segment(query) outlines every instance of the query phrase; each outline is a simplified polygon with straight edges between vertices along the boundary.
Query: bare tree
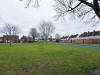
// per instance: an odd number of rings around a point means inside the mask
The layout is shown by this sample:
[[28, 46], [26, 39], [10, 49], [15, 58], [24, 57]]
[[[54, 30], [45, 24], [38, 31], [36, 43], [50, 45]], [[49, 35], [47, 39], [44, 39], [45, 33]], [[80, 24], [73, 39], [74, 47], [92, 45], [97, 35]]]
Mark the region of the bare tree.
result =
[[42, 37], [44, 40], [48, 40], [48, 39], [51, 35], [55, 29], [55, 28], [51, 22], [45, 22], [45, 21], [41, 23], [39, 27], [39, 29], [41, 33]]
[[49, 38], [49, 41], [52, 41], [53, 39], [51, 35]]
[[92, 19], [94, 21], [92, 22], [98, 21], [99, 23], [100, 19], [100, 0], [55, 0], [56, 4], [55, 7], [57, 13], [59, 13], [55, 16], [59, 18], [60, 17], [64, 17], [67, 13], [71, 13], [74, 14], [79, 17], [83, 19], [84, 18], [88, 20], [90, 20], [90, 23]]
[[60, 34], [57, 33], [55, 36], [55, 39], [60, 39]]
[[8, 42], [8, 37], [10, 37], [10, 46], [12, 42], [11, 43], [12, 39], [11, 38], [12, 36], [17, 34], [18, 32], [18, 28], [15, 26], [11, 24], [5, 24], [4, 28], [1, 30], [2, 33], [7, 36], [7, 44]]
[[[79, 17], [83, 20], [84, 17], [85, 19], [84, 18], [85, 22], [92, 23], [92, 24], [95, 23], [93, 24], [99, 23], [100, 19], [100, 0], [53, 0], [56, 2], [55, 7], [57, 13], [56, 18], [60, 19], [59, 18], [59, 17], [63, 17], [68, 13], [74, 14], [75, 15]], [[26, 8], [27, 7], [28, 7], [32, 4], [34, 4], [35, 7], [39, 7], [39, 4], [40, 0], [26, 0], [27, 4]], [[19, 1], [23, 1], [25, 0], [21, 0]]]
[[60, 42], [60, 34], [57, 33], [55, 36], [56, 42]]
[[34, 42], [35, 40], [35, 39], [37, 36], [37, 32], [36, 28], [33, 28], [31, 29], [29, 34], [31, 35], [29, 36], [32, 36]]
[[18, 0], [21, 1], [26, 1], [26, 8], [27, 8], [32, 5], [33, 7], [33, 4], [35, 8], [39, 7], [39, 0]]

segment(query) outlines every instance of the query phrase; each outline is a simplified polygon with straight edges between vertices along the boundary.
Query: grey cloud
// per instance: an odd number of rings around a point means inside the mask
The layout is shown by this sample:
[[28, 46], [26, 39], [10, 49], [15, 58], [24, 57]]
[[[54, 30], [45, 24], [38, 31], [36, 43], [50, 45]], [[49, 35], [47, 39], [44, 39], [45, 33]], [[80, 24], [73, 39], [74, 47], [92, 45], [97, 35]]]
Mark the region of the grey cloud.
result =
[[99, 30], [100, 29], [100, 25], [94, 26], [96, 27], [92, 27], [89, 25], [87, 25], [80, 23], [81, 22], [77, 20], [73, 21], [70, 17], [69, 19], [69, 15], [66, 16], [66, 20], [64, 21], [55, 21], [54, 16], [56, 14], [54, 10], [53, 5], [54, 4], [53, 0], [42, 0], [40, 3], [41, 7], [37, 9], [36, 9], [32, 7], [28, 8], [24, 8], [25, 6], [25, 2], [19, 2], [19, 0], [0, 0], [0, 17], [3, 17], [1, 18], [0, 19], [0, 29], [2, 28], [3, 22], [11, 23], [17, 25], [20, 29], [21, 27], [21, 32], [23, 32], [19, 34], [22, 35], [28, 35], [29, 31], [29, 30], [31, 27], [35, 27], [38, 28], [40, 22], [45, 20], [48, 21], [53, 21], [56, 28], [55, 33], [58, 33], [62, 35], [69, 35], [79, 33], [81, 33], [85, 31], [91, 31], [95, 29], [95, 30]]

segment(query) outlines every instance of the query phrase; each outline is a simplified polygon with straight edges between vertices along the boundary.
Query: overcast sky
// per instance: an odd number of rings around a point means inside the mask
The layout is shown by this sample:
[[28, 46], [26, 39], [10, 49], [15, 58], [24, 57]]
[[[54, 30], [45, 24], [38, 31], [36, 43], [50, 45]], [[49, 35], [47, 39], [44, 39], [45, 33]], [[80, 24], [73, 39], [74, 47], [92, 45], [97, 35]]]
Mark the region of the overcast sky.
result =
[[93, 27], [90, 25], [83, 24], [78, 20], [72, 20], [69, 16], [69, 15], [66, 16], [66, 20], [61, 20], [55, 21], [54, 15], [55, 17], [56, 13], [54, 10], [54, 6], [53, 8], [54, 3], [53, 0], [41, 0], [40, 5], [42, 7], [37, 8], [37, 9], [33, 7], [27, 8], [25, 8], [25, 2], [21, 2], [18, 0], [0, 0], [0, 28], [1, 30], [5, 22], [8, 23], [10, 23], [16, 25], [21, 29], [20, 32], [21, 32], [20, 35], [28, 35], [30, 28], [35, 27], [38, 29], [39, 23], [43, 21], [49, 21], [53, 22], [55, 27], [56, 27], [56, 29], [54, 33], [54, 34], [58, 33], [63, 36], [64, 35], [68, 35], [80, 33], [87, 31], [98, 30], [100, 30], [100, 25], [97, 25]]

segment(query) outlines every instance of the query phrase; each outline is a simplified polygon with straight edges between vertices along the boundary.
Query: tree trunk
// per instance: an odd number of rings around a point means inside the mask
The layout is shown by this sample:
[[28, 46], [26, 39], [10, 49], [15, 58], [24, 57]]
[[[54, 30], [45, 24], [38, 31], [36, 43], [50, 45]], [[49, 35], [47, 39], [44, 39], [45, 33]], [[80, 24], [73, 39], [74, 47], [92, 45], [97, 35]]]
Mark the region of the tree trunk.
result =
[[10, 47], [12, 44], [12, 39], [10, 35]]
[[100, 0], [93, 0], [93, 4], [88, 2], [85, 0], [77, 0], [88, 6], [92, 8], [99, 19], [100, 19], [100, 11], [99, 2], [98, 1]]
[[100, 20], [100, 10], [98, 11], [95, 9], [94, 9], [96, 14]]
[[33, 43], [35, 41], [35, 37], [33, 35]]
[[93, 2], [94, 6], [93, 8], [95, 12], [99, 19], [100, 19], [100, 9], [98, 0], [94, 0]]

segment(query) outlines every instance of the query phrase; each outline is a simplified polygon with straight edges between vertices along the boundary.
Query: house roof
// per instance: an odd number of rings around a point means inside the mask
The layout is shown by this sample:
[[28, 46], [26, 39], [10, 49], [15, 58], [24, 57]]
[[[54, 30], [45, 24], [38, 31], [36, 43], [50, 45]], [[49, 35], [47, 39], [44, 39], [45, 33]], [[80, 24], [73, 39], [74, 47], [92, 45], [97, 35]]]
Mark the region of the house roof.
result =
[[32, 37], [22, 36], [21, 39], [32, 39]]
[[95, 30], [92, 32], [88, 32], [90, 31], [82, 33], [80, 36], [81, 37], [93, 36], [95, 36], [100, 35], [100, 31], [95, 31]]
[[1, 40], [3, 37], [0, 37]]
[[70, 36], [64, 36], [60, 39], [66, 39]]
[[28, 39], [28, 37], [26, 36], [22, 36], [21, 39]]
[[15, 35], [4, 35], [3, 38], [19, 38], [19, 36]]
[[72, 35], [68, 38], [75, 38], [79, 35], [77, 34], [76, 35]]

